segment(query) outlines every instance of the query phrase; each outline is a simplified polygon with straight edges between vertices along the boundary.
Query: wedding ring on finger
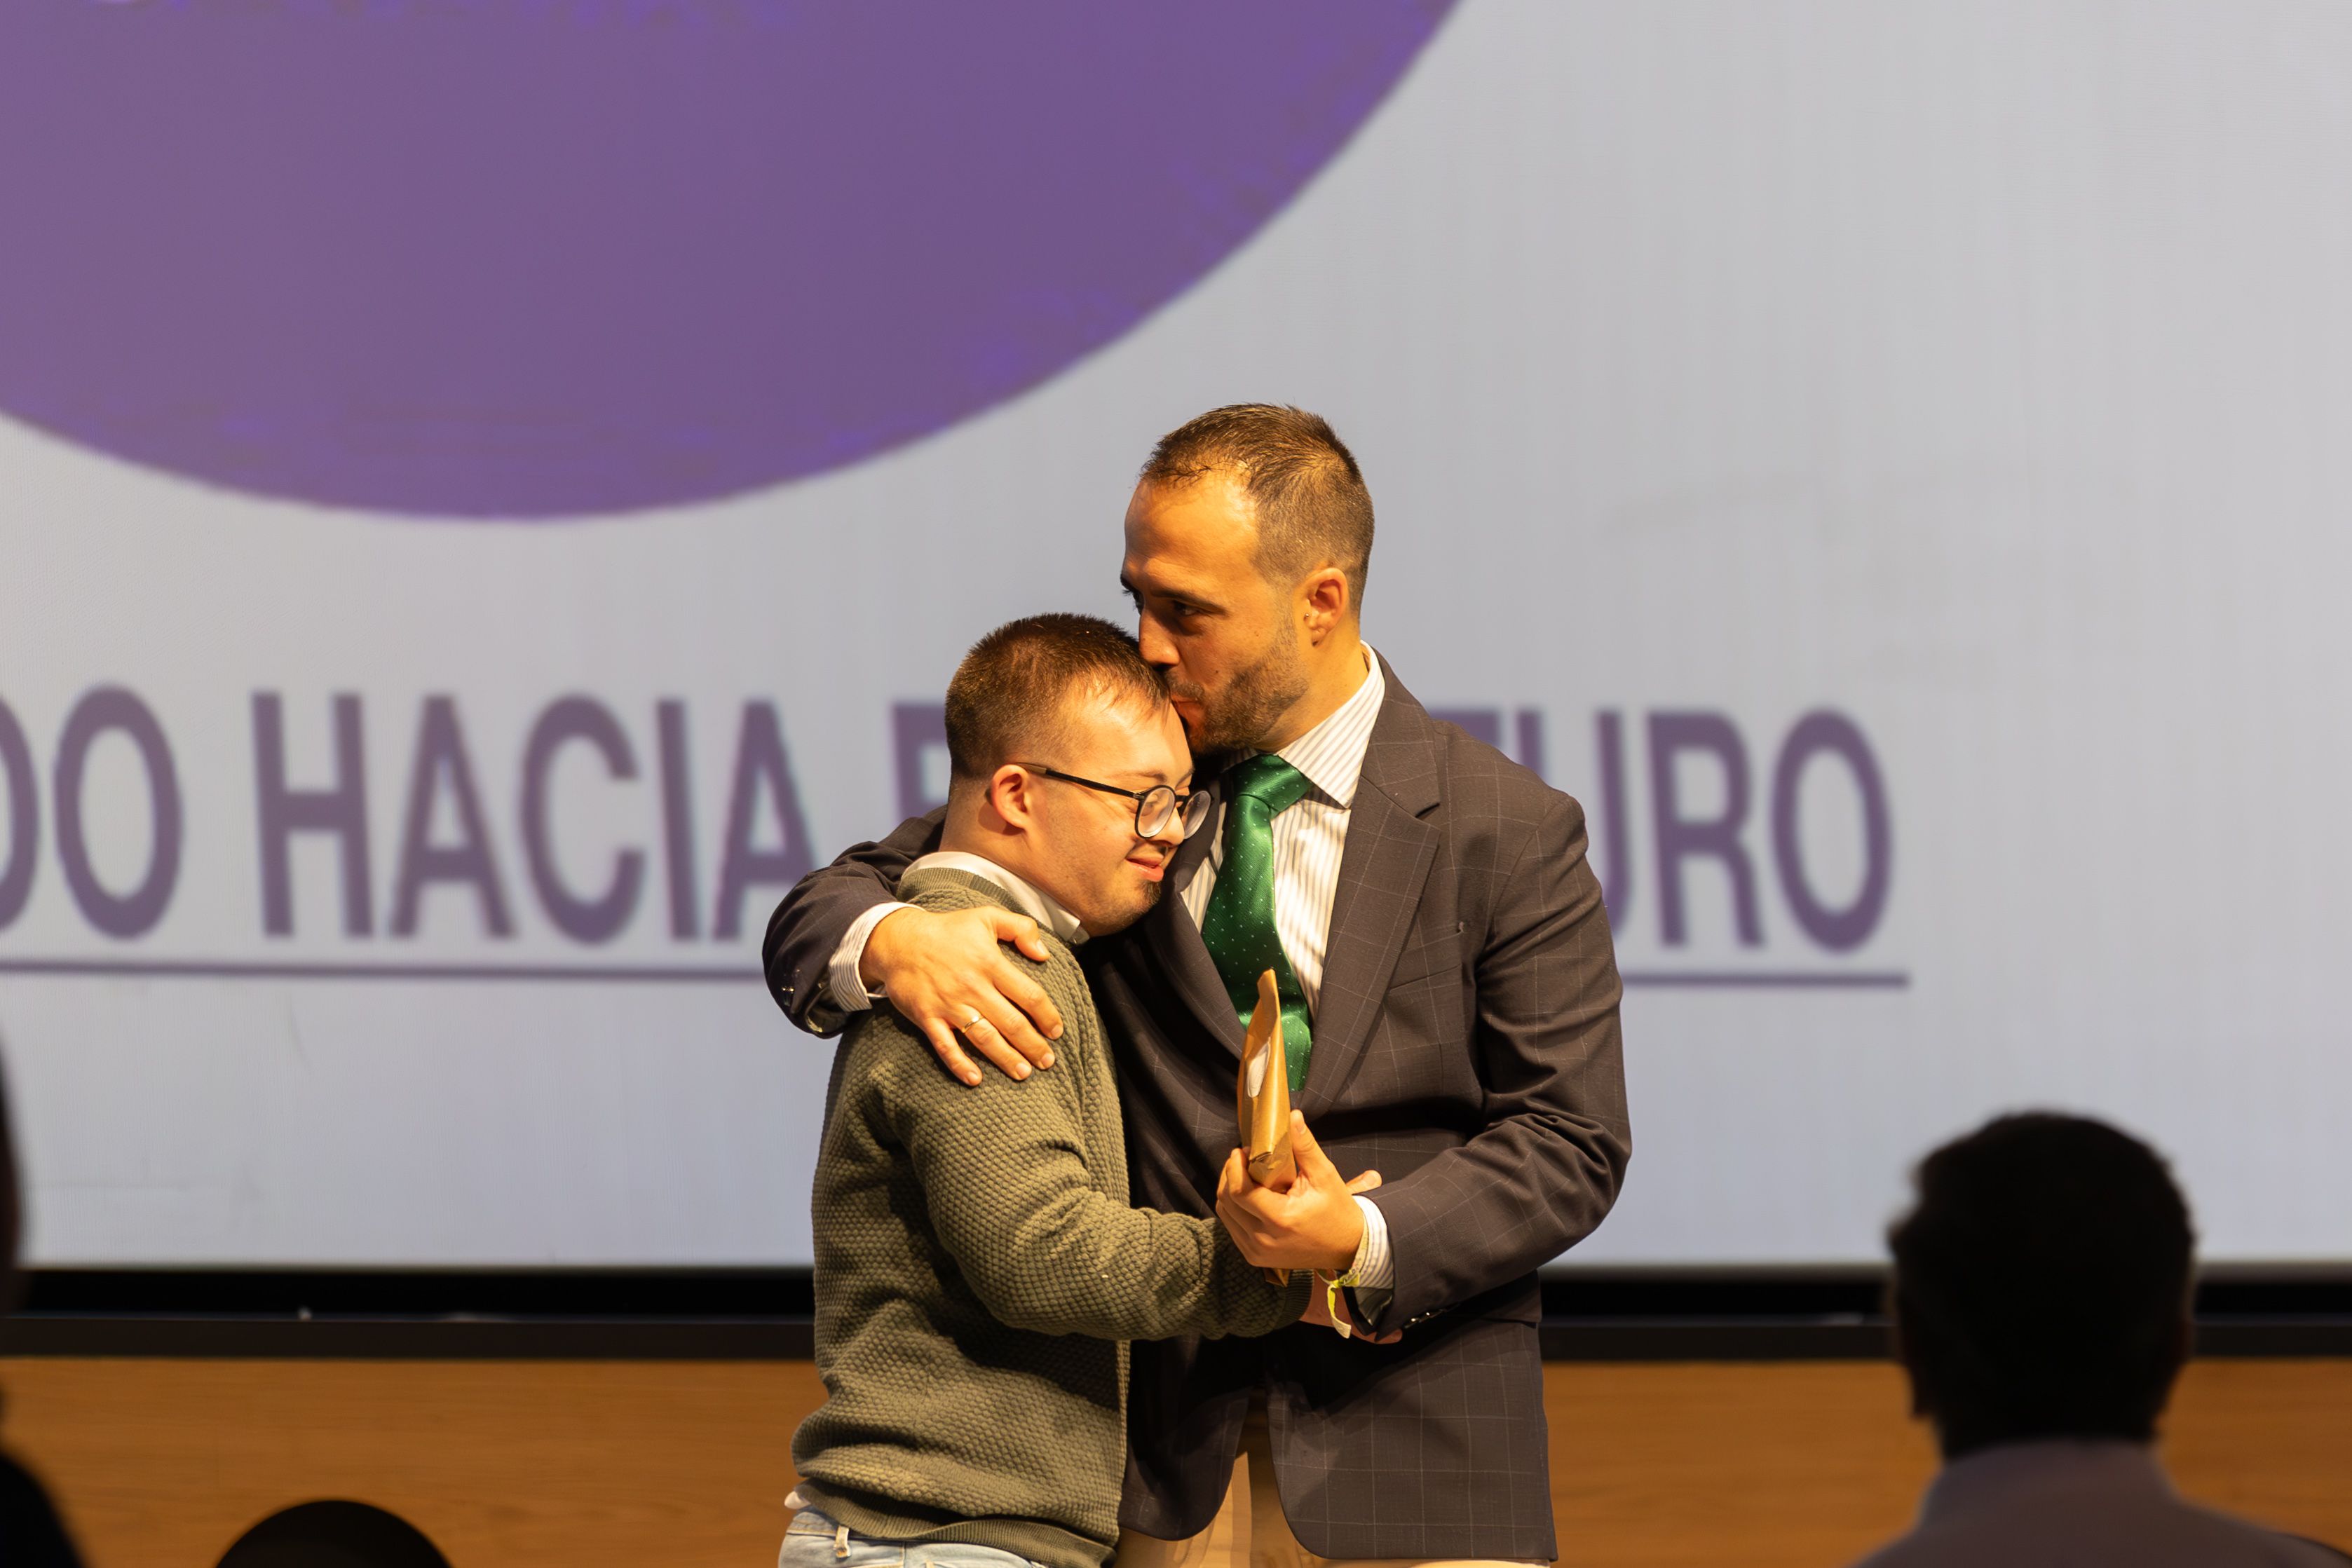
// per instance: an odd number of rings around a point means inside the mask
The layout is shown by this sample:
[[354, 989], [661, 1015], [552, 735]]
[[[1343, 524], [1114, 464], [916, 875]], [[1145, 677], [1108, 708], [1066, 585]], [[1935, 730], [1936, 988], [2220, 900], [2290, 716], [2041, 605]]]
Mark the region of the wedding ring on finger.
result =
[[986, 1020], [977, 1009], [971, 1009], [967, 1019], [959, 1028], [960, 1032], [968, 1033], [986, 1024]]

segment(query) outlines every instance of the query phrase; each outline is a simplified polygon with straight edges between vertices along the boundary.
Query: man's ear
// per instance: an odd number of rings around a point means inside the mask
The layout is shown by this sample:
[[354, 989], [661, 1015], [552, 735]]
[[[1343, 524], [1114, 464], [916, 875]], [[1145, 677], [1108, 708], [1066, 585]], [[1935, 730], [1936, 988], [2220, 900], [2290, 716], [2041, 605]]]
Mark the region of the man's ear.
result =
[[1008, 763], [999, 767], [989, 779], [986, 793], [987, 806], [1008, 831], [1028, 831], [1034, 816], [1033, 792], [1036, 782], [1024, 768]]
[[2195, 1282], [2192, 1271], [2188, 1301], [2181, 1314], [2172, 1327], [2170, 1341], [2167, 1347], [2171, 1369], [2168, 1387], [2168, 1402], [2170, 1381], [2176, 1381], [2181, 1371], [2195, 1354], [2196, 1324], [2194, 1311]]
[[1346, 620], [1353, 605], [1347, 574], [1335, 565], [1325, 565], [1309, 573], [1298, 587], [1298, 602], [1311, 641], [1318, 643]]

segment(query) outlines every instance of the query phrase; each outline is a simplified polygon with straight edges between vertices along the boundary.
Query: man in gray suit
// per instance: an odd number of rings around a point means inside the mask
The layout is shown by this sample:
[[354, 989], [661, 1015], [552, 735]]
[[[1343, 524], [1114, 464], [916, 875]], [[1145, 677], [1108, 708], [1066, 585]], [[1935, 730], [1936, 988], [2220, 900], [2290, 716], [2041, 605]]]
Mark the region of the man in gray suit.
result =
[[[1373, 510], [1357, 463], [1324, 420], [1293, 408], [1245, 404], [1210, 412], [1161, 439], [1127, 511], [1123, 584], [1138, 606], [1143, 655], [1161, 670], [1216, 803], [1212, 822], [1172, 862], [1167, 898], [1129, 930], [1086, 948], [1086, 967], [1114, 1048], [1128, 1125], [1132, 1202], [1206, 1217], [1235, 1138], [1234, 1080], [1258, 975], [1276, 970], [1294, 1095], [1338, 1173], [1289, 1191], [1231, 1194], [1223, 1218], [1255, 1261], [1322, 1272], [1368, 1334], [1403, 1333], [1394, 1349], [1296, 1328], [1254, 1342], [1179, 1340], [1136, 1347], [1120, 1561], [1146, 1568], [1195, 1562], [1242, 1451], [1251, 1456], [1253, 1554], [1282, 1560], [1549, 1560], [1555, 1556], [1538, 1344], [1537, 1267], [1591, 1232], [1615, 1200], [1630, 1155], [1612, 949], [1579, 804], [1490, 747], [1430, 716], [1360, 636]], [[1000, 942], [1042, 958], [1032, 930], [1007, 912], [907, 910], [889, 897], [898, 872], [937, 844], [937, 815], [849, 852], [783, 900], [762, 947], [771, 990], [797, 1022], [825, 1034], [879, 996], [920, 1027], [953, 1071], [976, 1082], [975, 1052], [1017, 1078], [1050, 1064], [1055, 1010]], [[1358, 1197], [1340, 1180], [1370, 1168], [1387, 1184]], [[1278, 1219], [1290, 1241], [1255, 1234]]]

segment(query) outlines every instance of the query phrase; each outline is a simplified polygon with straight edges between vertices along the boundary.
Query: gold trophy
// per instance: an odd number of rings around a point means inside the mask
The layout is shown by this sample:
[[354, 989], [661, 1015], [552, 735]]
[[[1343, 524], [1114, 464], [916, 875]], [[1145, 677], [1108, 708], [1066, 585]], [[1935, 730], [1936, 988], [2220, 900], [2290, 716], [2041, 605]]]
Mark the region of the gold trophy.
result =
[[1297, 1168], [1292, 1150], [1286, 1061], [1283, 1035], [1281, 1010], [1275, 972], [1270, 968], [1261, 975], [1237, 1081], [1237, 1111], [1248, 1172], [1255, 1185], [1286, 1190], [1296, 1179]]
[[[1242, 1120], [1242, 1158], [1249, 1168], [1250, 1183], [1286, 1193], [1298, 1177], [1298, 1160], [1291, 1153], [1291, 1059], [1282, 1044], [1282, 1001], [1272, 967], [1258, 977], [1258, 1005], [1249, 1009], [1249, 1035], [1242, 1043], [1242, 1072], [1233, 1084], [1233, 1105]], [[1352, 1333], [1340, 1316], [1336, 1300], [1327, 1300], [1327, 1311], [1343, 1341]], [[1269, 1283], [1289, 1283], [1290, 1270], [1265, 1270]], [[1335, 1298], [1337, 1286], [1327, 1286], [1326, 1298]]]
[[[1260, 976], [1237, 1080], [1237, 1114], [1247, 1174], [1254, 1185], [1286, 1191], [1298, 1178], [1291, 1135], [1286, 1060], [1276, 971], [1269, 968]], [[1330, 1326], [1344, 1339], [1355, 1334], [1339, 1301], [1338, 1281], [1318, 1275]], [[1287, 1284], [1291, 1270], [1268, 1267], [1261, 1271], [1271, 1284]]]
[[[1275, 972], [1269, 967], [1261, 976], [1237, 1078], [1237, 1116], [1248, 1176], [1255, 1185], [1286, 1190], [1297, 1178], [1297, 1167], [1292, 1148], [1286, 1059], [1283, 1036], [1281, 1008]], [[1266, 1269], [1265, 1277], [1276, 1284], [1287, 1282], [1288, 1270]]]

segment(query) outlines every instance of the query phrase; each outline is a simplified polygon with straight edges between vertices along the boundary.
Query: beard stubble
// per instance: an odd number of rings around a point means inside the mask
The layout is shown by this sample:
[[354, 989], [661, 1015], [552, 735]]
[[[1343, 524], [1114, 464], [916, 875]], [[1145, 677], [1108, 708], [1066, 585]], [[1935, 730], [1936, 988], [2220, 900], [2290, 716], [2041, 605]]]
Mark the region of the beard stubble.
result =
[[1205, 769], [1217, 771], [1257, 749], [1258, 742], [1277, 718], [1306, 695], [1309, 685], [1303, 657], [1295, 643], [1277, 637], [1263, 657], [1236, 674], [1221, 697], [1213, 698], [1198, 685], [1171, 678], [1168, 684], [1171, 695], [1196, 705], [1201, 714], [1201, 734], [1191, 737], [1197, 759]]

